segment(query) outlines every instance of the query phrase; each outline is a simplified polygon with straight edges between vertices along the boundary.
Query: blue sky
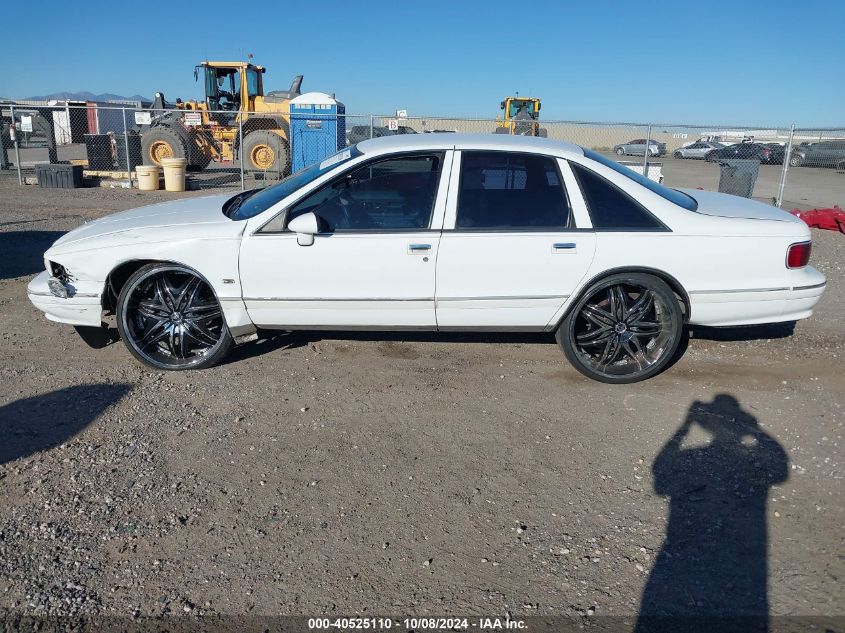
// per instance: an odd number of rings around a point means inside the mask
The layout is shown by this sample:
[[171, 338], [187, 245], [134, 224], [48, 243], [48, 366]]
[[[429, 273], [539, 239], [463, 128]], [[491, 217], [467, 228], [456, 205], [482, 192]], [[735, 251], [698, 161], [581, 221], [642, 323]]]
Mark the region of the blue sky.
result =
[[294, 74], [305, 74], [303, 89], [335, 93], [351, 113], [389, 112], [404, 107], [412, 115], [496, 116], [500, 99], [516, 91], [542, 97], [545, 119], [784, 125], [845, 125], [845, 68], [841, 50], [845, 27], [845, 4], [842, 0], [696, 1], [635, 1], [551, 2], [477, 1], [359, 2], [313, 1], [273, 2], [204, 0], [200, 2], [50, 2], [36, 24], [33, 5], [16, 1], [3, 8], [3, 24], [29, 24], [33, 27], [5, 29], [0, 94], [9, 97], [82, 90], [151, 96], [161, 89], [169, 100], [201, 97], [202, 86], [193, 82], [193, 66], [203, 59], [243, 59], [252, 52], [255, 62], [267, 66], [266, 89], [287, 88]]

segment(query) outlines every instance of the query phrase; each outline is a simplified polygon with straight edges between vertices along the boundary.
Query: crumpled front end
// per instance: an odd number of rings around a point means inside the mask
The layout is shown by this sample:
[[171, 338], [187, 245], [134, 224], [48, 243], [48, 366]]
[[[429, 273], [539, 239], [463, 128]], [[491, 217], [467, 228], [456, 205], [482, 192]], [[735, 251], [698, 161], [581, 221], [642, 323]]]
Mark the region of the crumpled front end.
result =
[[102, 282], [81, 282], [70, 279], [57, 277], [46, 270], [34, 278], [28, 285], [27, 290], [28, 298], [34, 306], [45, 314], [46, 318], [52, 321], [78, 326], [87, 326], [100, 327], [102, 316], [101, 294], [103, 286]]

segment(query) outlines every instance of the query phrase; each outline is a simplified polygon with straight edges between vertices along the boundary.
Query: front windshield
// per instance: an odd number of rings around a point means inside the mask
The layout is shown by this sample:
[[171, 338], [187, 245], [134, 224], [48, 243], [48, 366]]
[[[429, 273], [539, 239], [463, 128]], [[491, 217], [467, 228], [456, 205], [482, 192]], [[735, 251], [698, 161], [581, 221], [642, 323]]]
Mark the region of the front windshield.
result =
[[244, 192], [229, 200], [224, 207], [224, 213], [233, 220], [243, 220], [254, 217], [268, 209], [297, 190], [320, 177], [338, 165], [361, 155], [356, 146], [345, 149], [319, 163], [315, 163], [287, 177], [275, 185], [262, 189]]
[[642, 175], [615, 161], [590, 150], [583, 148], [586, 157], [602, 164], [627, 177], [667, 200], [689, 211], [695, 211], [697, 208], [697, 202], [690, 196], [677, 190], [666, 187]]

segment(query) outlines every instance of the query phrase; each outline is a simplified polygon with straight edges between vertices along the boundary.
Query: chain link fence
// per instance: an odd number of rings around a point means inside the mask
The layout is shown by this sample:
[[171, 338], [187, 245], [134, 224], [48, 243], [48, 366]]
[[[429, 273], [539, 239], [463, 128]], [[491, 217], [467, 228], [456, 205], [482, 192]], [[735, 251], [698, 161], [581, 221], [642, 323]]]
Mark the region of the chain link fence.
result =
[[[507, 125], [496, 119], [433, 117], [395, 117], [387, 115], [246, 113], [183, 109], [147, 109], [136, 103], [47, 105], [36, 103], [4, 103], [0, 105], [2, 120], [0, 171], [18, 179], [21, 184], [36, 184], [38, 168], [59, 164], [81, 166], [86, 185], [135, 187], [138, 165], [160, 164], [166, 158], [184, 158], [187, 163], [189, 189], [249, 189], [270, 185], [301, 168], [366, 139], [400, 134], [453, 133], [506, 134], [520, 131], [517, 125]], [[720, 162], [727, 158], [750, 158], [760, 162], [751, 197], [783, 208], [845, 206], [845, 128], [780, 128], [744, 126], [552, 121], [540, 121], [527, 126], [524, 133], [572, 142], [608, 156], [671, 187], [719, 190], [722, 173]]]

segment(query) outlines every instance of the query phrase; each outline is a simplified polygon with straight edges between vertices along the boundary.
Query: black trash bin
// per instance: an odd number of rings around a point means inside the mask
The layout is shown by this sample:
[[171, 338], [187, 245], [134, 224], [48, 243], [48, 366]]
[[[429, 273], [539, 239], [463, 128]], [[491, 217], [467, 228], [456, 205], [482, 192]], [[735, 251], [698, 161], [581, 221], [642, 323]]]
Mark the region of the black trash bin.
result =
[[130, 132], [125, 136], [121, 133], [115, 133], [115, 153], [117, 168], [120, 170], [127, 170], [127, 152], [126, 148], [128, 139], [130, 171], [134, 170], [137, 166], [143, 164], [142, 158], [141, 141], [140, 135]]
[[110, 171], [114, 169], [114, 163], [112, 153], [112, 149], [111, 136], [107, 134], [84, 134], [84, 140], [85, 144], [89, 170], [104, 171]]
[[755, 159], [723, 159], [719, 161], [721, 171], [719, 185], [719, 192], [747, 198], [751, 198], [758, 175], [760, 162]]

